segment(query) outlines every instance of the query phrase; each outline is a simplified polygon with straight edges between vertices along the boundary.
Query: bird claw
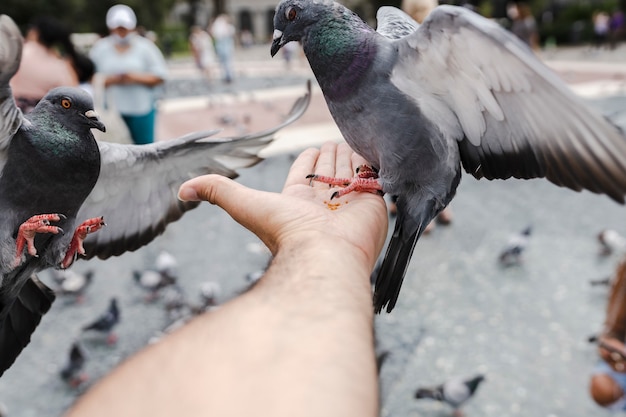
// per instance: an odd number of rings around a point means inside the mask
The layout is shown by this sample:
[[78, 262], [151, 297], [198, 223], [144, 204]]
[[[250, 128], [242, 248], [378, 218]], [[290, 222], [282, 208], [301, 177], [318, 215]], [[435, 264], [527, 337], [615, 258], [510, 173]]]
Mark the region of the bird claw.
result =
[[76, 228], [68, 249], [62, 262], [61, 263], [61, 269], [68, 269], [79, 255], [84, 255], [85, 251], [83, 243], [88, 234], [94, 233], [106, 225], [102, 217], [95, 217], [97, 218], [92, 218], [85, 221]]
[[37, 251], [34, 244], [34, 239], [37, 233], [54, 233], [52, 234], [64, 233], [63, 229], [57, 226], [53, 226], [50, 222], [56, 222], [67, 218], [62, 214], [53, 213], [55, 214], [42, 214], [33, 216], [20, 225], [16, 241], [16, 256], [13, 265], [14, 268], [18, 267], [22, 261], [22, 255], [25, 247], [26, 247], [28, 254], [34, 257], [37, 257]]
[[353, 178], [337, 178], [313, 174], [307, 175], [306, 178], [311, 180], [311, 184], [314, 181], [320, 182], [334, 186], [344, 187], [342, 189], [334, 192], [330, 200], [341, 197], [355, 191], [360, 192], [368, 192], [380, 195], [380, 196], [384, 195], [381, 184], [378, 180], [378, 174], [375, 169], [367, 165], [360, 165], [356, 170], [356, 176]]

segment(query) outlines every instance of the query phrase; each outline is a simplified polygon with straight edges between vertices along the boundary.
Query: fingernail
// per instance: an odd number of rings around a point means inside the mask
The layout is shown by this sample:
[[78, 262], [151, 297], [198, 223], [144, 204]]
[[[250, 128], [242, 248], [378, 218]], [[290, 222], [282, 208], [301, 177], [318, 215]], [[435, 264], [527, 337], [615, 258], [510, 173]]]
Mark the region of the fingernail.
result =
[[178, 199], [182, 201], [200, 201], [200, 199], [197, 194], [194, 188], [190, 187], [185, 187], [180, 189], [178, 195]]

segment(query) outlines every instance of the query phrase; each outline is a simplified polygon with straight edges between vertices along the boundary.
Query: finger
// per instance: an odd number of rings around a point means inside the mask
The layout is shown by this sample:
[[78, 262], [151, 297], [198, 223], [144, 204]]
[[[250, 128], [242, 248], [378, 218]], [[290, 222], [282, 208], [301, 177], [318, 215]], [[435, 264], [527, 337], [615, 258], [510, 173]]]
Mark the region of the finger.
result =
[[356, 168], [362, 165], [366, 165], [371, 167], [371, 164], [364, 159], [364, 158], [359, 155], [353, 152], [352, 157], [352, 165], [355, 170], [356, 170]]
[[314, 174], [322, 176], [333, 177], [335, 176], [336, 155], [337, 149], [337, 144], [333, 142], [327, 142], [322, 145], [318, 159], [315, 168]]
[[212, 174], [194, 178], [182, 184], [179, 189], [178, 198], [182, 201], [207, 201], [212, 204], [220, 206], [229, 213], [239, 207], [236, 206], [247, 206], [241, 203], [244, 199], [249, 198], [250, 192], [254, 191], [226, 177], [219, 175]]
[[237, 222], [255, 234], [273, 251], [276, 247], [274, 239], [277, 231], [273, 223], [268, 221], [282, 204], [281, 196], [278, 194], [251, 189], [226, 177], [218, 175], [205, 175], [188, 181], [182, 184], [179, 190], [179, 198], [184, 201], [207, 201], [222, 208]]
[[291, 167], [284, 185], [284, 189], [294, 185], [301, 184], [309, 185], [310, 180], [305, 177], [314, 172], [315, 166], [320, 152], [319, 149], [313, 148], [309, 148], [302, 152], [295, 160]]
[[355, 173], [355, 168], [352, 163], [352, 156], [354, 152], [352, 150], [347, 144], [343, 143], [338, 145], [336, 153], [336, 176], [339, 178], [350, 178], [354, 177]]

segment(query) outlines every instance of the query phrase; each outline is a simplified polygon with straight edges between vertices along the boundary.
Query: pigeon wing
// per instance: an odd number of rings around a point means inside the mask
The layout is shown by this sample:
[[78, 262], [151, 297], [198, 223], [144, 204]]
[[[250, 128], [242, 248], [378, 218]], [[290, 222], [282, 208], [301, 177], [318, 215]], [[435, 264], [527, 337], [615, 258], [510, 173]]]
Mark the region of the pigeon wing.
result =
[[310, 101], [310, 85], [306, 95], [297, 100], [285, 121], [275, 127], [258, 133], [232, 138], [207, 138], [212, 132], [191, 134], [178, 139], [146, 145], [126, 145], [103, 142], [99, 143], [101, 154], [101, 170], [99, 180], [78, 213], [79, 221], [95, 217], [103, 216], [107, 226], [96, 233], [89, 235], [84, 244], [87, 258], [97, 257], [104, 259], [137, 249], [151, 241], [162, 232], [168, 224], [179, 219], [186, 211], [196, 207], [199, 202], [181, 202], [177, 197], [178, 189], [183, 182], [197, 176], [212, 173], [234, 178], [238, 175], [236, 170], [254, 165], [262, 160], [256, 153], [269, 144], [278, 130], [295, 121], [304, 113]]
[[416, 31], [419, 26], [419, 24], [407, 14], [398, 8], [387, 6], [383, 6], [378, 9], [376, 18], [377, 20], [377, 32], [389, 39], [400, 39]]
[[10, 80], [18, 70], [21, 59], [23, 40], [19, 29], [10, 17], [4, 15], [0, 15], [0, 172], [6, 162], [6, 155], [8, 146], [12, 137], [19, 128], [24, 120], [20, 109], [16, 106], [9, 83]]
[[623, 204], [626, 191], [626, 141], [621, 130], [583, 103], [557, 75], [535, 58], [528, 47], [495, 23], [461, 7], [438, 6], [414, 33], [397, 41], [399, 56], [391, 77], [392, 82], [416, 101], [424, 115], [438, 127], [446, 138], [458, 140], [463, 165], [466, 171], [478, 178], [496, 179], [545, 177], [553, 183], [576, 190], [586, 189], [598, 193], [604, 193]]
[[44, 284], [33, 274], [25, 283], [15, 300], [8, 300], [0, 296], [0, 311], [4, 309], [7, 301], [11, 303], [5, 319], [0, 326], [0, 368], [0, 376], [10, 367], [23, 349], [28, 345], [32, 334], [40, 322], [42, 317], [50, 308], [55, 298], [54, 292]]

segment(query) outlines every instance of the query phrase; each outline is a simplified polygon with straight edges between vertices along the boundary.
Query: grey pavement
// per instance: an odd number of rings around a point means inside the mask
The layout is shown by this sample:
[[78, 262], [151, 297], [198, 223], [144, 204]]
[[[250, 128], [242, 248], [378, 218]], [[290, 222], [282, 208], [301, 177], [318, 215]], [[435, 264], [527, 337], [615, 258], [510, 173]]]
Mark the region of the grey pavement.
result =
[[[379, 349], [391, 352], [381, 371], [382, 416], [436, 417], [449, 416], [451, 410], [437, 403], [412, 399], [416, 387], [436, 384], [454, 375], [469, 376], [481, 371], [488, 376], [475, 397], [465, 408], [466, 416], [588, 417], [608, 414], [591, 403], [586, 386], [596, 358], [595, 348], [585, 340], [601, 328], [607, 288], [590, 287], [589, 280], [611, 275], [619, 256], [600, 259], [595, 235], [602, 229], [612, 228], [626, 235], [625, 208], [602, 196], [565, 190], [542, 180], [477, 181], [466, 174], [451, 205], [455, 217], [451, 226], [440, 226], [419, 241], [395, 311], [375, 318]], [[141, 250], [104, 261], [97, 260], [77, 262], [76, 271], [95, 270], [95, 280], [82, 305], [69, 304], [59, 297], [38, 328], [30, 345], [0, 380], [0, 400], [8, 409], [8, 416], [56, 416], [62, 413], [88, 385], [77, 391], [69, 389], [56, 375], [65, 361], [70, 344], [79, 334], [79, 328], [104, 310], [111, 296], [119, 297], [122, 314], [118, 344], [110, 348], [92, 339], [83, 340], [90, 355], [86, 369], [93, 382], [146, 344], [168, 324], [162, 300], [147, 304], [130, 278], [133, 270], [152, 266], [159, 251], [166, 250], [178, 258], [181, 285], [189, 299], [196, 302], [200, 285], [206, 281], [218, 281], [223, 289], [219, 301], [225, 302], [247, 286], [245, 275], [263, 268], [270, 257], [260, 241], [219, 209], [205, 203], [169, 227], [163, 235]], [[246, 92], [247, 98], [238, 97], [231, 103], [207, 104], [195, 109], [164, 111], [159, 116], [173, 124], [176, 118], [196, 114], [176, 128], [193, 130], [201, 124], [212, 123], [225, 113], [247, 108], [253, 115], [262, 108], [269, 112], [246, 126], [225, 126], [227, 132], [253, 128], [270, 122], [289, 107], [291, 93], [257, 99]], [[552, 62], [564, 62], [566, 67], [560, 71], [579, 85], [603, 81], [620, 84], [619, 69], [608, 70], [604, 61], [586, 57], [587, 51], [582, 50], [554, 51]], [[280, 190], [290, 164], [301, 146], [294, 145], [273, 151], [266, 160], [255, 167], [241, 172], [240, 182], [252, 187], [272, 191]], [[534, 232], [523, 266], [506, 269], [497, 266], [497, 256], [509, 236], [532, 224]], [[295, 135], [313, 131], [317, 142], [333, 138], [324, 130], [329, 121], [321, 99], [317, 94], [314, 108], [290, 132]], [[626, 96], [588, 95], [592, 104], [626, 124]], [[175, 73], [192, 75], [188, 61], [171, 63]], [[262, 58], [248, 59], [249, 72], [256, 64], [267, 68]], [[266, 89], [281, 91], [288, 86]], [[303, 91], [295, 87], [293, 97]], [[49, 274], [41, 274], [49, 282]]]

